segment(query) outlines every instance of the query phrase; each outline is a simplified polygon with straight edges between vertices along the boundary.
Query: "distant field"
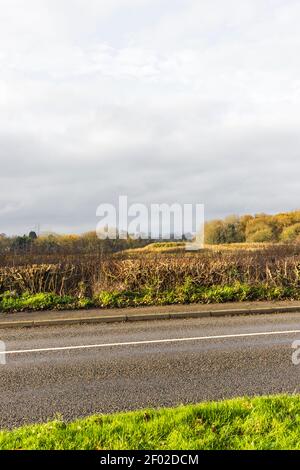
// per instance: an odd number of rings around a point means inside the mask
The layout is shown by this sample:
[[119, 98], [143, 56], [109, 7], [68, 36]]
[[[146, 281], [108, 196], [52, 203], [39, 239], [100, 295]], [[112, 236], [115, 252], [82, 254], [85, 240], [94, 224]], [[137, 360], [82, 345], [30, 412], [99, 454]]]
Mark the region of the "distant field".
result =
[[[125, 250], [116, 255], [124, 255], [153, 254], [165, 254], [163, 253], [172, 254], [177, 254], [186, 252], [186, 246], [185, 242], [155, 242], [157, 243], [152, 243], [141, 248], [137, 248]], [[203, 250], [204, 252], [211, 251], [217, 252], [230, 251], [256, 251], [268, 249], [278, 246], [280, 247], [287, 246], [282, 244], [266, 243], [248, 243], [233, 243], [213, 245], [211, 244], [205, 244]], [[191, 252], [191, 254], [195, 255], [195, 252]], [[189, 253], [187, 251], [187, 256]], [[300, 245], [299, 250], [300, 252]]]
[[154, 243], [150, 243], [144, 247], [124, 250], [117, 255], [133, 255], [149, 253], [151, 254], [160, 253], [180, 253], [185, 251], [185, 242], [158, 242]]
[[40, 425], [29, 426], [14, 430], [0, 432], [0, 450], [120, 450], [127, 449], [144, 450], [148, 449], [163, 450], [253, 450], [300, 449], [300, 396], [296, 396], [282, 396], [234, 399], [221, 402], [204, 403], [171, 409], [147, 410], [120, 414], [90, 417], [69, 424], [59, 420]]

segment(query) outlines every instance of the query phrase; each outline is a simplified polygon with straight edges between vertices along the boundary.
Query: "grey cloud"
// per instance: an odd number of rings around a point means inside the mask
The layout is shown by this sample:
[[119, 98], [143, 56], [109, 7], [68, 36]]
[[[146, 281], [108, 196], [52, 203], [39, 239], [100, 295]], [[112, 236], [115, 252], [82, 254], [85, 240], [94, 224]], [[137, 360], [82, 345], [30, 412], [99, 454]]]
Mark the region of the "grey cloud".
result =
[[[45, 1], [28, 0], [26, 11], [20, 16], [20, 0], [4, 1], [5, 14], [0, 22], [0, 40], [3, 46], [0, 55], [0, 232], [23, 233], [38, 224], [44, 229], [81, 232], [96, 226], [96, 207], [103, 202], [116, 202], [119, 194], [127, 194], [132, 202], [205, 203], [208, 218], [234, 213], [288, 210], [299, 207], [299, 140], [300, 98], [298, 78], [300, 63], [295, 54], [300, 38], [298, 30], [299, 2], [274, 2], [274, 13], [269, 16], [266, 1], [246, 1], [243, 9], [239, 0], [221, 1], [165, 1], [163, 8], [160, 1], [115, 0], [111, 2], [83, 1]], [[120, 12], [125, 12], [125, 24], [120, 24]]]

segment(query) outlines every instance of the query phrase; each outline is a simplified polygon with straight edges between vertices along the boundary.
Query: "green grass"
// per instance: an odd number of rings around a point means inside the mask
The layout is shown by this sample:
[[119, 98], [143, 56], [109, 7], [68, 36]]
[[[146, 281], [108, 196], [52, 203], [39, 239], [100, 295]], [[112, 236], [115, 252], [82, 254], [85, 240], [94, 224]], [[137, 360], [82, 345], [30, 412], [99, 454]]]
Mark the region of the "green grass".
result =
[[176, 287], [175, 289], [159, 291], [156, 287], [149, 287], [138, 292], [130, 291], [103, 291], [91, 298], [68, 296], [61, 296], [51, 293], [44, 293], [32, 294], [27, 292], [20, 295], [11, 292], [7, 292], [0, 295], [0, 312], [7, 312], [78, 309], [89, 308], [93, 307], [98, 308], [117, 308], [147, 306], [181, 304], [200, 303], [204, 304], [234, 302], [268, 300], [300, 300], [300, 291], [298, 287], [290, 286], [275, 287], [266, 285], [249, 285], [237, 283], [231, 286], [218, 286], [204, 287], [198, 286], [187, 279], [184, 285]]
[[265, 285], [255, 286], [246, 285], [237, 283], [232, 286], [225, 286], [199, 287], [188, 281], [183, 286], [179, 286], [172, 290], [160, 291], [150, 287], [141, 291], [134, 292], [127, 291], [102, 292], [93, 300], [97, 305], [102, 307], [111, 308], [164, 305], [198, 303], [203, 304], [232, 302], [274, 300], [300, 300], [300, 292], [298, 288], [290, 287], [274, 287]]
[[70, 296], [61, 296], [51, 293], [41, 293], [33, 294], [26, 292], [23, 294], [19, 295], [15, 293], [7, 292], [0, 296], [0, 311], [4, 312], [8, 312], [49, 310], [54, 309], [58, 310], [88, 308], [94, 305], [92, 300], [84, 298], [77, 298]]
[[10, 431], [0, 431], [0, 449], [49, 449], [57, 450], [84, 449], [113, 450], [136, 449], [174, 450], [231, 449], [300, 449], [300, 396], [283, 396], [244, 398], [186, 406], [173, 409], [147, 410], [120, 414], [89, 417], [69, 424], [59, 420], [40, 425], [33, 425]]

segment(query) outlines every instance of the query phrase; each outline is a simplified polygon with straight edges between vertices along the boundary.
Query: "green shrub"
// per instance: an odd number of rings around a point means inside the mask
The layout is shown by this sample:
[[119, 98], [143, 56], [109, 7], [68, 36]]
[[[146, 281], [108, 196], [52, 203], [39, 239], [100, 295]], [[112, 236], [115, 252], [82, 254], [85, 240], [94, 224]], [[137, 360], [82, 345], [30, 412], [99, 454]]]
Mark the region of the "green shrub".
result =
[[61, 296], [51, 293], [45, 293], [31, 294], [27, 292], [18, 296], [15, 292], [6, 292], [0, 296], [0, 309], [2, 312], [25, 311], [40, 311], [44, 310], [80, 308], [87, 308], [95, 304], [91, 299], [83, 298], [77, 298], [70, 296]]
[[282, 233], [281, 236], [281, 240], [285, 242], [291, 242], [300, 241], [300, 223], [297, 223], [293, 225], [285, 228]]
[[247, 240], [247, 242], [252, 243], [261, 243], [270, 242], [274, 241], [274, 234], [271, 228], [270, 227], [266, 227], [264, 228], [259, 230], [248, 235]]
[[287, 299], [300, 300], [300, 289], [296, 286], [271, 286], [266, 284], [256, 285], [252, 285], [237, 283], [231, 285], [206, 287], [197, 285], [189, 278], [184, 284], [173, 289], [169, 289], [161, 291], [149, 287], [140, 291], [131, 291], [127, 290], [115, 291], [102, 291], [93, 298], [81, 298], [69, 296], [59, 296], [55, 294], [49, 293], [30, 294], [26, 293], [19, 295], [13, 292], [6, 292], [0, 296], [0, 311], [5, 312], [55, 310], [92, 308], [90, 307], [103, 308], [119, 308], [145, 306], [200, 303], [204, 304], [264, 300], [282, 300]]

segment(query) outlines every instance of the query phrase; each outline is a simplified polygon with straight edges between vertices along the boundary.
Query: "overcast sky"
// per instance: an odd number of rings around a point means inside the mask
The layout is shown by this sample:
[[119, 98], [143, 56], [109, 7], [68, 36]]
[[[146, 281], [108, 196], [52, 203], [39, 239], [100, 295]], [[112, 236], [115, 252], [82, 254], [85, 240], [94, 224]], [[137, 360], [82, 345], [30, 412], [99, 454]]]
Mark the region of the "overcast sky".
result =
[[300, 144], [300, 0], [0, 0], [0, 233], [25, 233], [39, 224], [42, 230], [83, 232], [96, 226], [96, 208], [100, 203], [115, 202], [120, 194], [129, 195], [129, 201], [143, 203], [205, 203], [207, 218], [237, 213], [274, 212], [299, 208]]

